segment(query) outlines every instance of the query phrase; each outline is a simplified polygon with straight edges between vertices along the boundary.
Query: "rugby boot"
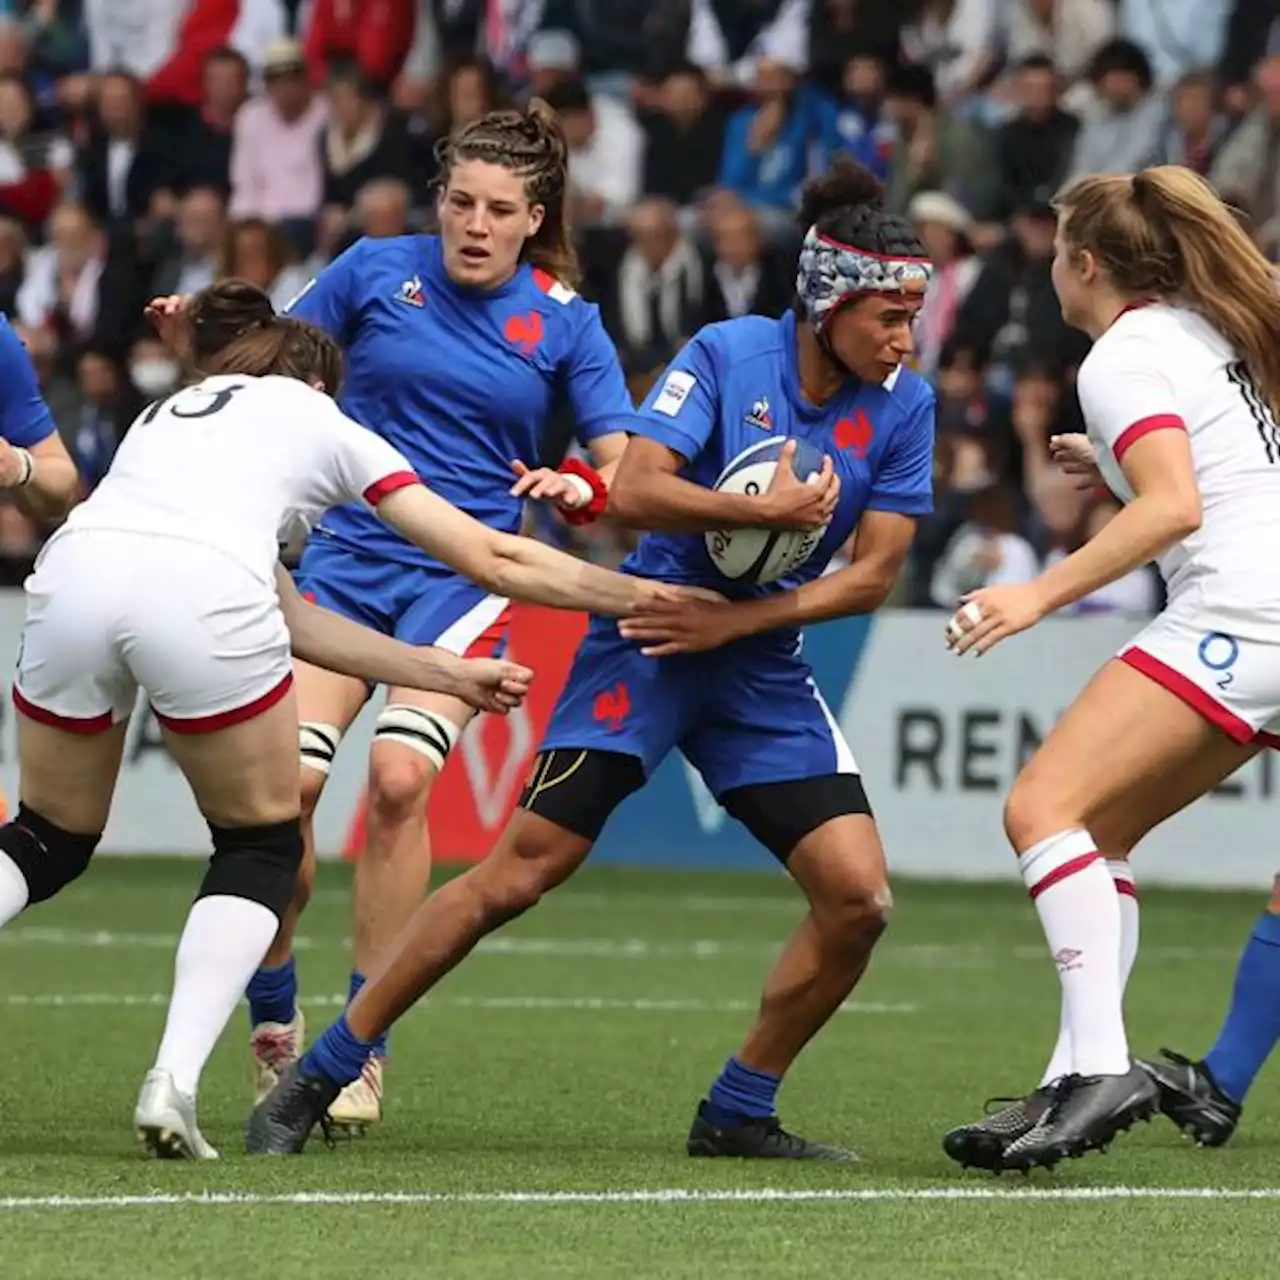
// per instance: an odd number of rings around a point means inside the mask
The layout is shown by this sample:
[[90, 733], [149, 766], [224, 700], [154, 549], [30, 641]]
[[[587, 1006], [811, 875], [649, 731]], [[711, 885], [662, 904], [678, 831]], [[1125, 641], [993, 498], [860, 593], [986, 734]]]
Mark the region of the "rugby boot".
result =
[[1159, 1110], [1201, 1146], [1218, 1147], [1227, 1142], [1234, 1133], [1242, 1114], [1242, 1107], [1223, 1092], [1203, 1061], [1195, 1061], [1163, 1047], [1160, 1051], [1164, 1061], [1139, 1060], [1138, 1065], [1148, 1072], [1159, 1088], [1160, 1096]]
[[1024, 1097], [1000, 1097], [989, 1099], [983, 1119], [953, 1129], [944, 1136], [942, 1145], [946, 1154], [964, 1167], [974, 1167], [998, 1173], [1003, 1167], [1002, 1159], [1005, 1148], [1029, 1132], [1048, 1109], [1055, 1095], [1052, 1085], [1044, 1085]]
[[325, 1077], [304, 1075], [299, 1063], [293, 1063], [284, 1070], [275, 1088], [254, 1110], [246, 1124], [246, 1148], [250, 1155], [295, 1155], [301, 1153], [314, 1128], [319, 1124], [329, 1142], [328, 1109], [340, 1092], [340, 1086]]
[[746, 1119], [731, 1125], [717, 1125], [706, 1116], [707, 1105], [705, 1101], [700, 1104], [689, 1134], [686, 1146], [687, 1154], [696, 1157], [716, 1157], [815, 1160], [842, 1163], [854, 1162], [858, 1159], [853, 1152], [836, 1146], [813, 1142], [791, 1133], [783, 1128], [776, 1116]]
[[301, 1056], [305, 1041], [305, 1019], [299, 1009], [290, 1023], [265, 1022], [254, 1026], [251, 1035], [251, 1047], [255, 1069], [255, 1106], [273, 1090], [283, 1070]]
[[178, 1090], [169, 1071], [153, 1067], [146, 1075], [134, 1113], [134, 1127], [138, 1140], [150, 1154], [162, 1159], [219, 1159], [219, 1154], [204, 1138], [196, 1124], [195, 1101]]

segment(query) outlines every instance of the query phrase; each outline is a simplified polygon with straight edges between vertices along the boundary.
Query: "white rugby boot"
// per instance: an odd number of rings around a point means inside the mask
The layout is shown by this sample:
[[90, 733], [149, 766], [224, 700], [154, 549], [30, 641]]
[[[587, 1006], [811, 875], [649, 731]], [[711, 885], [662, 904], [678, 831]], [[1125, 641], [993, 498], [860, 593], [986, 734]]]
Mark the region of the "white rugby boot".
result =
[[178, 1090], [169, 1071], [154, 1067], [146, 1075], [134, 1114], [134, 1126], [139, 1142], [152, 1154], [161, 1159], [219, 1159], [219, 1154], [204, 1138], [196, 1123], [195, 1100]]
[[251, 1036], [251, 1046], [255, 1069], [255, 1107], [271, 1092], [285, 1069], [301, 1057], [305, 1040], [305, 1020], [300, 1008], [290, 1023], [265, 1022], [254, 1026]]
[[384, 1058], [372, 1056], [365, 1061], [361, 1077], [347, 1085], [330, 1106], [328, 1114], [336, 1133], [348, 1137], [362, 1137], [367, 1128], [380, 1122], [383, 1091]]

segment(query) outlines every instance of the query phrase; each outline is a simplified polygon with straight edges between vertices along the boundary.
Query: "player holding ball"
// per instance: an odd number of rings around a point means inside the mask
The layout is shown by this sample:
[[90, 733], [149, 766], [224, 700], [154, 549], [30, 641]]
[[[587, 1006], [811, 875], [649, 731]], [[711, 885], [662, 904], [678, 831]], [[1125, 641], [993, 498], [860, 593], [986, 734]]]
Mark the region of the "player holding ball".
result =
[[[799, 627], [877, 609], [896, 580], [919, 517], [930, 512], [935, 400], [925, 381], [902, 365], [913, 350], [911, 327], [932, 270], [910, 223], [884, 211], [879, 185], [864, 169], [845, 161], [806, 188], [801, 213], [805, 234], [793, 311], [780, 321], [747, 316], [702, 329], [659, 380], [639, 414], [611, 489], [610, 512], [625, 524], [648, 530], [624, 571], [722, 591], [731, 601], [622, 621], [593, 617], [518, 810], [490, 857], [436, 892], [416, 913], [396, 952], [250, 1118], [247, 1139], [253, 1153], [296, 1153], [344, 1084], [358, 1077], [372, 1041], [495, 929], [530, 908], [583, 863], [609, 816], [675, 747], [696, 767], [721, 804], [784, 864], [809, 900], [810, 911], [788, 943], [767, 982], [755, 1025], [700, 1104], [686, 1145], [689, 1155], [851, 1160], [851, 1152], [786, 1132], [775, 1115], [775, 1096], [786, 1070], [853, 990], [886, 923], [890, 902], [883, 851], [854, 758], [799, 653]], [[851, 565], [824, 578], [821, 570], [857, 529]]]

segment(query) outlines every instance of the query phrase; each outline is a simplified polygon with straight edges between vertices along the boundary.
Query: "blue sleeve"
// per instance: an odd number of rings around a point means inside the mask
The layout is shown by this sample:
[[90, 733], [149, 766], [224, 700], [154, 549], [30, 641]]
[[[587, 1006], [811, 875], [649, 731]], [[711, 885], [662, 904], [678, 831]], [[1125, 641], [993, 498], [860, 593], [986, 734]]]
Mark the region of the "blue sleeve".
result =
[[915, 516], [929, 515], [933, 509], [933, 470], [936, 417], [936, 400], [931, 389], [924, 387], [916, 404], [905, 421], [893, 435], [880, 462], [866, 509]]
[[362, 271], [367, 273], [367, 240], [361, 239], [347, 249], [320, 272], [285, 309], [286, 314], [321, 327], [345, 345], [349, 343], [359, 318], [361, 295]]
[[55, 425], [41, 394], [35, 370], [25, 346], [9, 323], [0, 316], [0, 436], [14, 446], [29, 447], [39, 443], [55, 434]]
[[605, 330], [597, 306], [587, 304], [587, 319], [578, 329], [568, 363], [567, 389], [576, 422], [576, 438], [584, 445], [607, 433], [632, 430], [635, 410], [615, 347]]
[[712, 341], [704, 330], [688, 343], [655, 383], [640, 410], [638, 420], [632, 425], [632, 433], [659, 442], [691, 462], [700, 454], [715, 431], [718, 420], [720, 395], [718, 364]]

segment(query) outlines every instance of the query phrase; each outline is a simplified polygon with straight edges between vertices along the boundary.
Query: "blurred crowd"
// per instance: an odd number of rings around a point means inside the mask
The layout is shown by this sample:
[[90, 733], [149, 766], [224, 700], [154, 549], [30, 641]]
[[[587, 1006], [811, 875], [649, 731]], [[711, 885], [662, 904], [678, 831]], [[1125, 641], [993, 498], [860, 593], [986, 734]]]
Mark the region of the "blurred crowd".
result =
[[[939, 270], [917, 329], [917, 365], [940, 393], [936, 514], [922, 524], [898, 603], [948, 608], [976, 585], [1025, 579], [1084, 541], [1115, 512], [1106, 496], [1073, 488], [1048, 466], [1047, 436], [1080, 428], [1072, 375], [1087, 346], [1061, 322], [1050, 282], [1054, 191], [1072, 175], [1177, 161], [1203, 173], [1244, 212], [1262, 248], [1280, 258], [1280, 0], [0, 0], [0, 304], [31, 349], [56, 419], [90, 488], [142, 405], [174, 387], [180, 371], [141, 318], [151, 294], [192, 291], [227, 273], [258, 281], [281, 306], [353, 239], [431, 229], [435, 140], [495, 105], [541, 96], [559, 111], [569, 141], [572, 214], [585, 270], [584, 293], [599, 303], [637, 398], [700, 324], [750, 312], [779, 316], [790, 304], [798, 232], [793, 213], [802, 181], [847, 151], [883, 178], [892, 208], [916, 220]], [[0, 506], [0, 574], [20, 582], [42, 534], [11, 505]], [[1141, 613], [1158, 605], [1156, 578], [1141, 571], [1078, 607]], [[609, 561], [624, 549], [604, 525], [582, 534], [545, 515], [536, 531]], [[568, 427], [548, 447], [553, 456], [568, 446]]]

